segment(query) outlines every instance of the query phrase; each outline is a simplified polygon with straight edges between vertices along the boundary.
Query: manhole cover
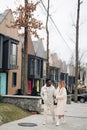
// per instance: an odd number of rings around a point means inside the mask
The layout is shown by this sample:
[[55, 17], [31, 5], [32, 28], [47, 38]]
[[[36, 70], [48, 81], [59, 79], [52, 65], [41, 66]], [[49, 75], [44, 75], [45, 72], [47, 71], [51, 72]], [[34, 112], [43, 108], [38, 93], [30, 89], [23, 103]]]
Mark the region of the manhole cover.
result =
[[33, 123], [18, 123], [19, 126], [29, 127], [33, 127], [38, 125], [37, 124]]

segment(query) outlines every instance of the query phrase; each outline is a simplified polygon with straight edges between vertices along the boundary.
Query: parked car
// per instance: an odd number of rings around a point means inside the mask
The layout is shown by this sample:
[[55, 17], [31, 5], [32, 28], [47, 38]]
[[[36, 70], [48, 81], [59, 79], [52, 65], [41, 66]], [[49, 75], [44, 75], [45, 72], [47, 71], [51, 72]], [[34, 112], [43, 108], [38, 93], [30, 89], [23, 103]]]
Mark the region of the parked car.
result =
[[[78, 101], [82, 102], [80, 103], [85, 103], [87, 100], [87, 92], [80, 94], [78, 94]], [[72, 101], [74, 101], [74, 95], [72, 95]]]
[[79, 100], [82, 104], [83, 103], [87, 101], [87, 92], [86, 92], [82, 94], [78, 94], [78, 102]]

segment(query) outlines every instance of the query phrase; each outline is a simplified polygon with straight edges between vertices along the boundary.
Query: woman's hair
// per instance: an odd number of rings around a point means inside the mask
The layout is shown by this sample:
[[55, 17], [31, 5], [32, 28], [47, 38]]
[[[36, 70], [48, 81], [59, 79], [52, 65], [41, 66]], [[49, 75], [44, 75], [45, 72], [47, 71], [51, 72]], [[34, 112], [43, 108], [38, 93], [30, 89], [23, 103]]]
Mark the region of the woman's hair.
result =
[[65, 81], [60, 81], [61, 88], [62, 87], [66, 86], [65, 85]]

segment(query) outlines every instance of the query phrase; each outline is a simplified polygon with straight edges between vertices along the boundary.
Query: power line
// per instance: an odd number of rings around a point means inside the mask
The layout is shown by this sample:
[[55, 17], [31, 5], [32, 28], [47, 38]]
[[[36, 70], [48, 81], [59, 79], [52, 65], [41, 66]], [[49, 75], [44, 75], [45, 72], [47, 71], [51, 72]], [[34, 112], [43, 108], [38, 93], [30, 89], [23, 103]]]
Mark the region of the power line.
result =
[[[71, 51], [72, 51], [68, 44], [65, 40], [62, 34], [59, 30], [52, 17], [49, 15], [49, 17], [54, 26], [58, 33], [61, 37], [62, 39], [70, 50]], [[41, 3], [44, 8], [44, 9], [47, 13], [47, 10], [43, 2], [41, 1], [43, 0], [40, 0]]]

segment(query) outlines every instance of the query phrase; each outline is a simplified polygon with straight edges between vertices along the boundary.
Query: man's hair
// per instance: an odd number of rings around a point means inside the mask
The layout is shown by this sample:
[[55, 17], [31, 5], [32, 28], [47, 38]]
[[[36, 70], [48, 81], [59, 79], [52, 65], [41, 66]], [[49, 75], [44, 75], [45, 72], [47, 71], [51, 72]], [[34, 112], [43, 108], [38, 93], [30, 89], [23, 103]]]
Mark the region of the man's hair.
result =
[[50, 80], [52, 79], [48, 78], [46, 79], [46, 83]]

